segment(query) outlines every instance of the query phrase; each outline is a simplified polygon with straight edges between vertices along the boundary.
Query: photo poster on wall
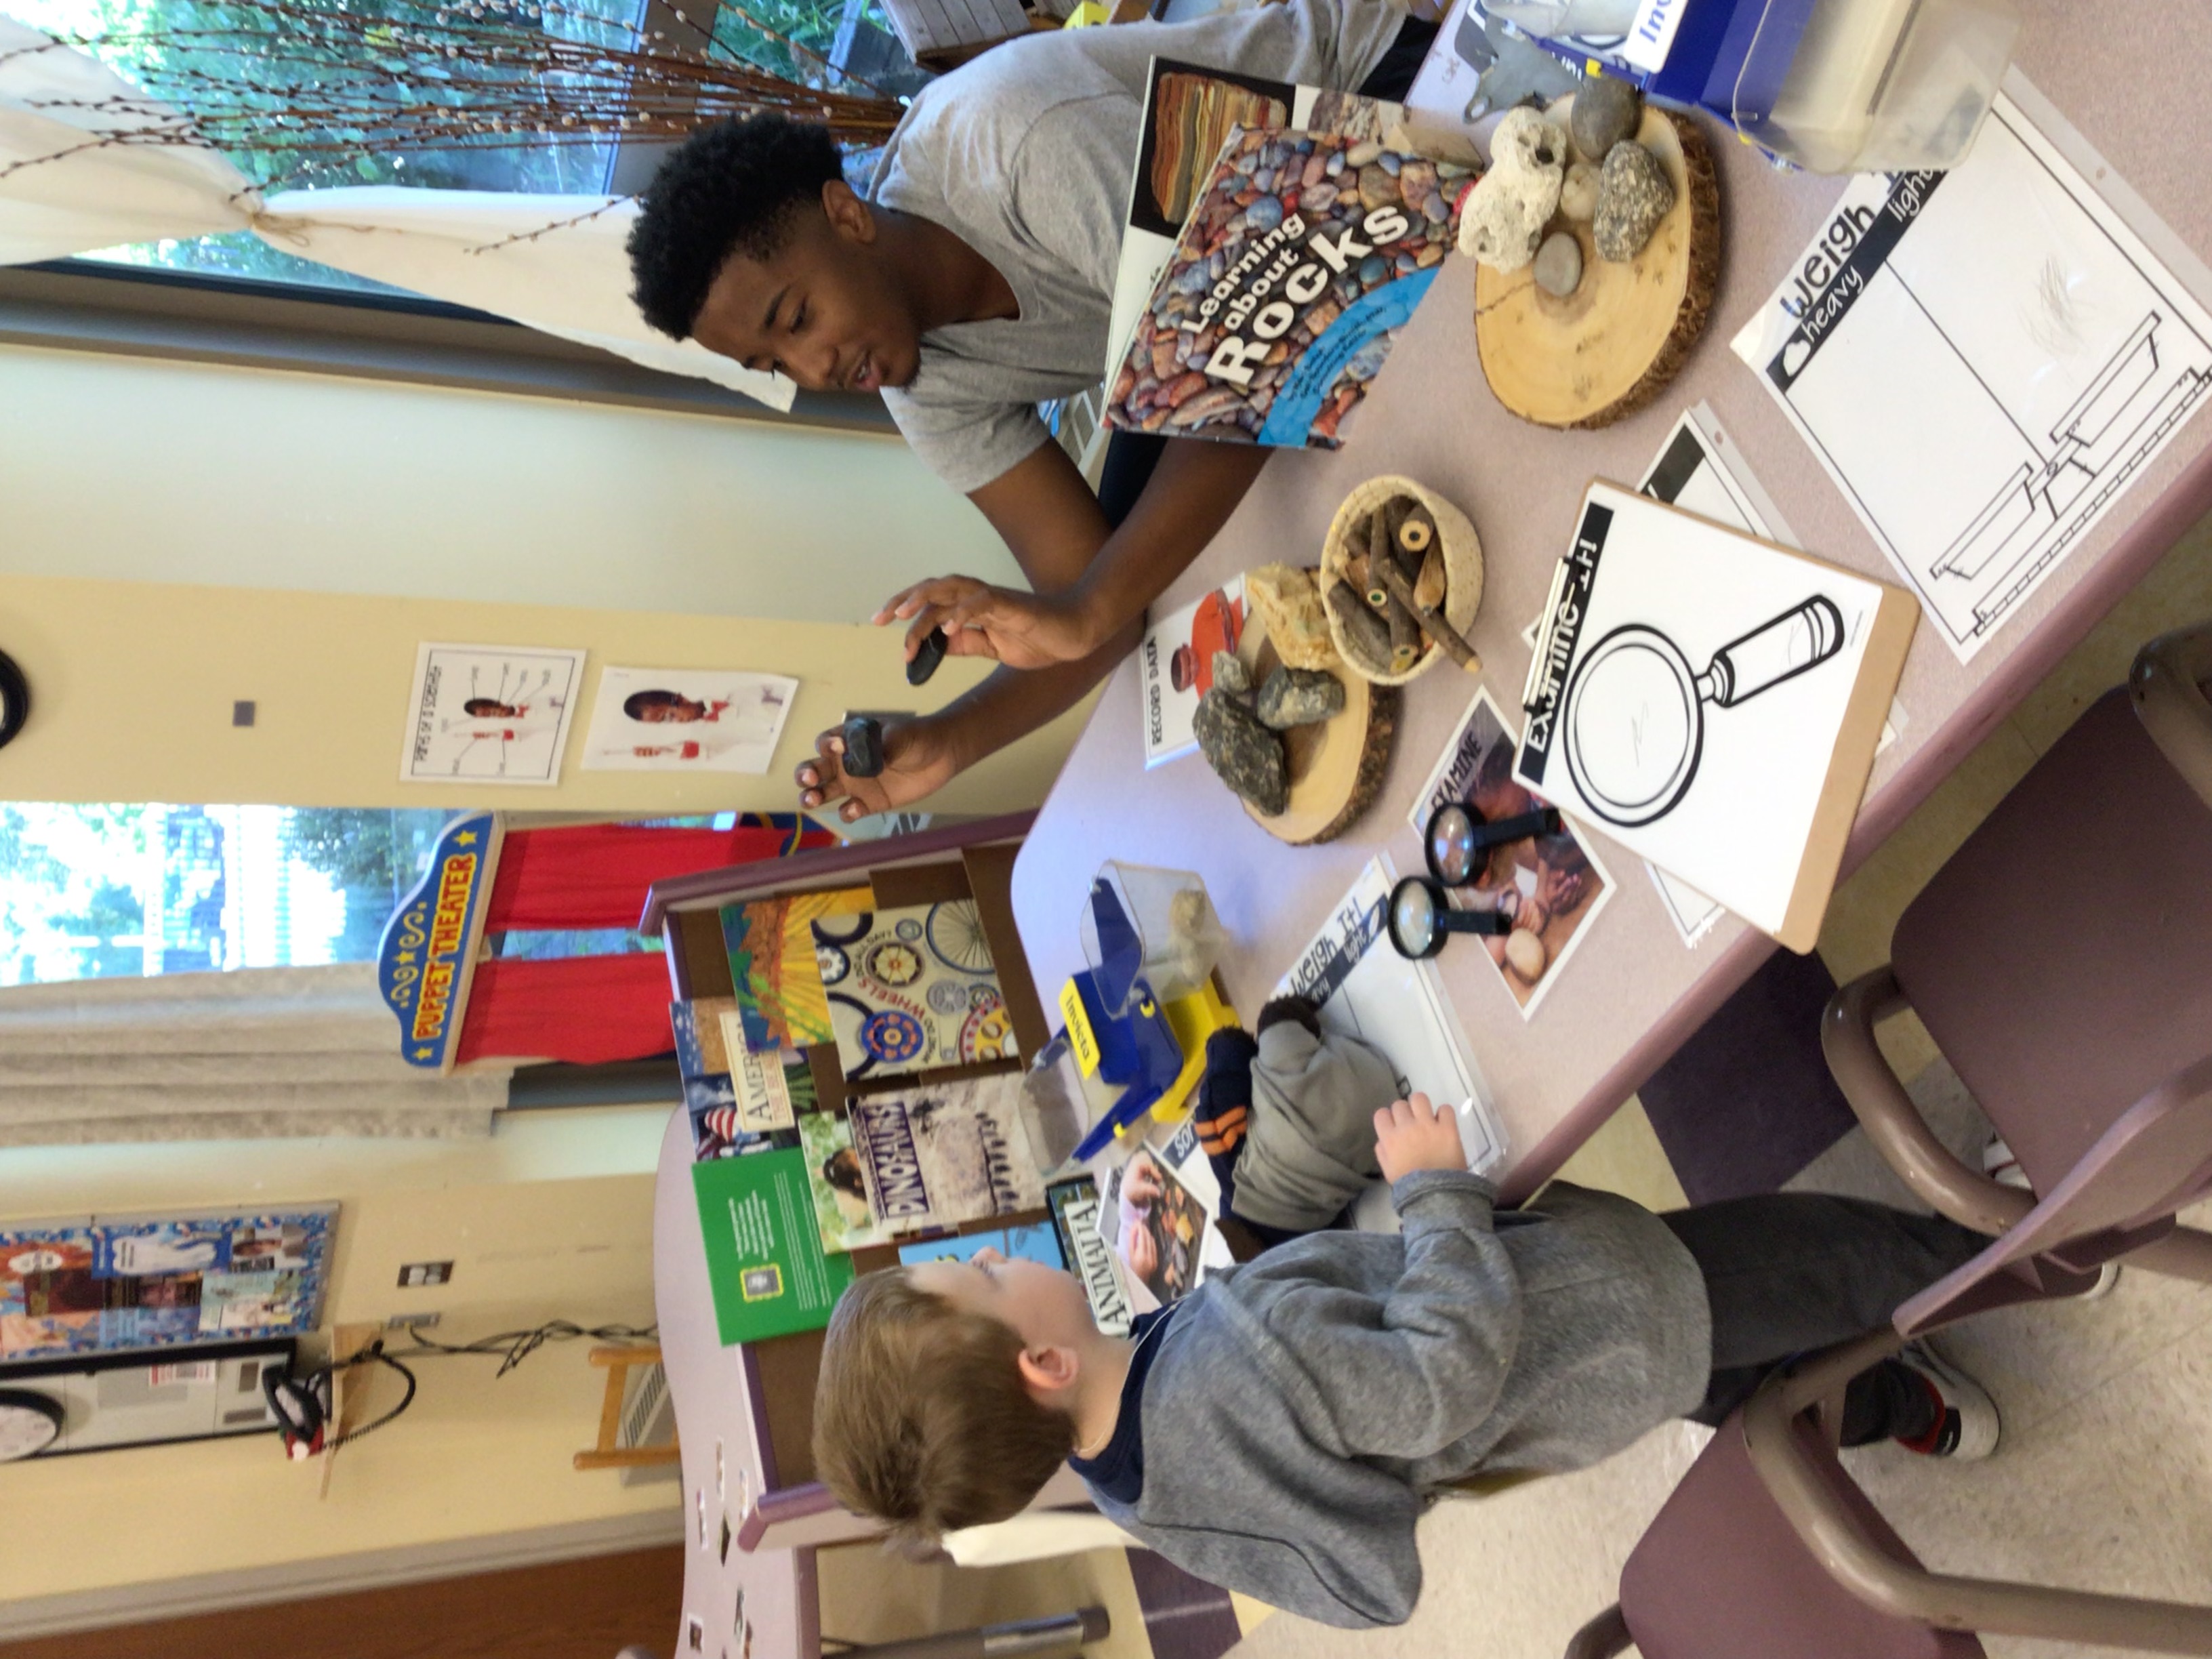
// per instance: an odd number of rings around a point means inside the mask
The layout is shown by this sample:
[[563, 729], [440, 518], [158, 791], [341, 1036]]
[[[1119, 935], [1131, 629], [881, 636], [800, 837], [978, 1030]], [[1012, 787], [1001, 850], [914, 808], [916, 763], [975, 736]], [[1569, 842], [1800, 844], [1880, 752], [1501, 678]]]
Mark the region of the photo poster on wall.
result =
[[793, 678], [744, 672], [698, 669], [650, 669], [609, 666], [601, 669], [580, 764], [584, 769], [763, 774], [768, 771], [799, 683]]
[[0, 1224], [0, 1364], [310, 1332], [319, 1320], [338, 1206], [333, 1203], [279, 1209]]
[[971, 899], [957, 900], [819, 918], [812, 925], [814, 954], [828, 1006], [841, 1066], [847, 1079], [893, 1076], [933, 1068], [1018, 1057], [1012, 1023], [976, 906]]
[[400, 775], [403, 781], [550, 787], [558, 783], [562, 755], [586, 658], [586, 651], [489, 645], [424, 643], [418, 647]]

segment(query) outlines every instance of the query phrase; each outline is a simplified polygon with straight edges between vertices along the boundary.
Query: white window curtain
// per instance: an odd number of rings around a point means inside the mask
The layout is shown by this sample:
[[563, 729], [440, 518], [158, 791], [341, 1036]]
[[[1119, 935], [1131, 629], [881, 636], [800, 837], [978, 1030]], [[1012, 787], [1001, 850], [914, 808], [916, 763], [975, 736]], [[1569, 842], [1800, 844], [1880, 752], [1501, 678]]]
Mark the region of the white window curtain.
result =
[[437, 299], [490, 313], [660, 370], [705, 378], [783, 411], [792, 408], [795, 387], [785, 378], [751, 372], [690, 342], [673, 342], [648, 329], [633, 306], [624, 244], [635, 214], [635, 200], [380, 186], [287, 191], [264, 197], [219, 152], [204, 143], [169, 142], [191, 131], [188, 117], [143, 94], [99, 61], [0, 13], [0, 264], [32, 263], [133, 242], [250, 230], [282, 251]]
[[485, 1135], [507, 1098], [509, 1066], [440, 1077], [409, 1066], [398, 1057], [398, 1024], [377, 993], [374, 963], [98, 979], [0, 988], [0, 1146], [332, 1135], [455, 1138]]

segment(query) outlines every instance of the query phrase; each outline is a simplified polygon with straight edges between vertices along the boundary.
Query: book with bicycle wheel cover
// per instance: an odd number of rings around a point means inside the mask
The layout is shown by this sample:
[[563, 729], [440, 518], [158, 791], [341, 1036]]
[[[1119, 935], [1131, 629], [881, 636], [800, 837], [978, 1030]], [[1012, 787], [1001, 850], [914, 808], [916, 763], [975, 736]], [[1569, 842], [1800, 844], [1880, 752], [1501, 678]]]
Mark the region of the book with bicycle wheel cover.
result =
[[896, 1237], [1044, 1206], [1043, 1188], [1018, 1121], [1021, 1074], [1005, 1073], [939, 1084], [918, 1082], [895, 1092], [848, 1099], [847, 1117], [873, 1216], [884, 1231]]
[[1814, 947], [1920, 611], [1909, 591], [1728, 528], [1613, 484], [1597, 481], [1585, 493], [1570, 550], [1555, 573], [1522, 700], [1528, 717], [1514, 775], [1523, 785], [1802, 953]]
[[816, 919], [812, 926], [813, 951], [842, 1073], [848, 1080], [894, 1076], [929, 1069], [1016, 1057], [1017, 1052], [1011, 1019], [974, 901], [963, 899]]
[[849, 1256], [825, 1253], [816, 1221], [804, 1152], [794, 1149], [695, 1163], [693, 1176], [719, 1334], [725, 1346], [826, 1327], [835, 1302], [855, 1275]]

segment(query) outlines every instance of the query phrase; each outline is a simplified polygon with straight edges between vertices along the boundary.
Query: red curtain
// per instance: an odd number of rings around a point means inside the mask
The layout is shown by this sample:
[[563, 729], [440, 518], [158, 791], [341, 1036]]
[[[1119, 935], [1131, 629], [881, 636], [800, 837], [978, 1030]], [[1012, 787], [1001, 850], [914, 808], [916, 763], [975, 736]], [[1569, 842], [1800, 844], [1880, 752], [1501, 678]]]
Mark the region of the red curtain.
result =
[[795, 833], [777, 824], [742, 824], [726, 830], [599, 824], [522, 830], [509, 833], [503, 842], [486, 921], [489, 932], [634, 927], [642, 911], [649, 886], [658, 880], [775, 856], [799, 845], [825, 844], [835, 838], [826, 832]]
[[658, 952], [620, 955], [550, 959], [491, 958], [477, 964], [463, 1020], [457, 1055], [459, 1063], [485, 1058], [557, 1060], [581, 1065], [648, 1058], [673, 1048], [669, 1011], [672, 995], [665, 958]]

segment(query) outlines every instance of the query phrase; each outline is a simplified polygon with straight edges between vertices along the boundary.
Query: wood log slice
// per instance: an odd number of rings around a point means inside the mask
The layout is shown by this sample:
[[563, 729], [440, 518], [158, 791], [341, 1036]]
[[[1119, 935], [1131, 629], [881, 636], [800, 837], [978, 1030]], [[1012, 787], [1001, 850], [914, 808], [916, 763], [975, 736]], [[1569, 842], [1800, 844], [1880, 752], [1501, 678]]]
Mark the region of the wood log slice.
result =
[[[1269, 817], [1245, 802], [1247, 812], [1272, 835], [1291, 845], [1316, 845], [1340, 836], [1370, 806], [1379, 793], [1391, 756], [1401, 696], [1395, 687], [1375, 684], [1340, 664], [1331, 671], [1346, 688], [1346, 708], [1332, 719], [1284, 731], [1289, 786], [1286, 811]], [[1257, 612], [1248, 615], [1238, 649], [1257, 689], [1280, 663]]]
[[[1596, 256], [1590, 224], [1556, 216], [1546, 232], [1570, 231], [1582, 246], [1583, 276], [1573, 294], [1558, 298], [1536, 287], [1531, 266], [1508, 274], [1479, 265], [1474, 287], [1476, 336], [1482, 368], [1494, 393], [1508, 410], [1533, 423], [1560, 428], [1594, 428], [1611, 424], [1648, 404], [1677, 373], [1705, 325], [1719, 276], [1721, 239], [1717, 176], [1705, 141], [1692, 118], [1646, 106], [1638, 139], [1658, 156], [1676, 191], [1675, 204], [1633, 261], [1616, 264]], [[1564, 127], [1568, 100], [1550, 112]]]

